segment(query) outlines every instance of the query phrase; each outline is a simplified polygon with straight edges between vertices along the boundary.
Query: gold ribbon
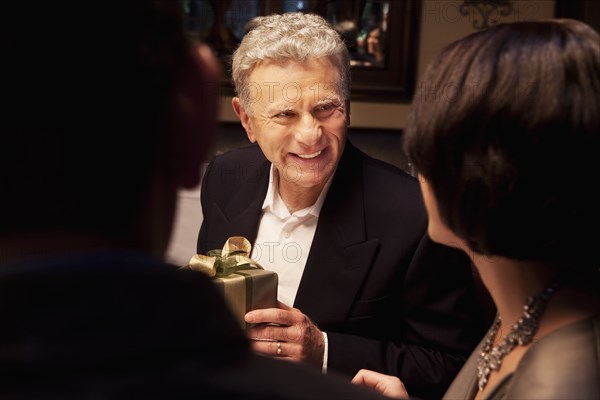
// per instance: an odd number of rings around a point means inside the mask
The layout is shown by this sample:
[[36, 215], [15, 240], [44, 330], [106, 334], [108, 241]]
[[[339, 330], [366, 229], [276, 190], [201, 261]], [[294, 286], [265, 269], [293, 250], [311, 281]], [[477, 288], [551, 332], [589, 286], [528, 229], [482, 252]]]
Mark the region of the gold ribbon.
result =
[[245, 237], [239, 236], [231, 236], [225, 243], [222, 249], [218, 249], [210, 250], [207, 255], [197, 254], [192, 257], [187, 265], [182, 267], [203, 272], [210, 276], [219, 278], [228, 276], [241, 270], [250, 269], [263, 269], [258, 263], [250, 258], [251, 244]]

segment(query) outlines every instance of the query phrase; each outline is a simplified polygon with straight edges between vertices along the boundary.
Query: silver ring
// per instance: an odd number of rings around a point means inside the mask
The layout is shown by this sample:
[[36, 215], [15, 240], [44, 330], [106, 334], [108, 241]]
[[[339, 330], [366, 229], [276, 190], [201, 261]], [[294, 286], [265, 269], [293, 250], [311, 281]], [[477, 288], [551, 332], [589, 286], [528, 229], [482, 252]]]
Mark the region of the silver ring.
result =
[[276, 353], [277, 355], [281, 355], [282, 350], [281, 346], [281, 342], [278, 341], [277, 344], [277, 348]]

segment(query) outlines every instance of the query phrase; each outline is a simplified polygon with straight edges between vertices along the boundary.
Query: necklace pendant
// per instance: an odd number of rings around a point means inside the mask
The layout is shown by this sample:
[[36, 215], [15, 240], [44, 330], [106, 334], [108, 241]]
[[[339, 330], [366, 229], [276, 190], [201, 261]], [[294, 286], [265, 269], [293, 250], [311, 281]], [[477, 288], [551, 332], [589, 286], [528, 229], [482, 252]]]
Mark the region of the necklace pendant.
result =
[[494, 349], [489, 355], [488, 360], [489, 368], [492, 370], [497, 370], [501, 364], [501, 355]]
[[479, 378], [478, 385], [480, 391], [483, 390], [483, 389], [487, 383], [487, 378], [483, 377], [481, 378]]

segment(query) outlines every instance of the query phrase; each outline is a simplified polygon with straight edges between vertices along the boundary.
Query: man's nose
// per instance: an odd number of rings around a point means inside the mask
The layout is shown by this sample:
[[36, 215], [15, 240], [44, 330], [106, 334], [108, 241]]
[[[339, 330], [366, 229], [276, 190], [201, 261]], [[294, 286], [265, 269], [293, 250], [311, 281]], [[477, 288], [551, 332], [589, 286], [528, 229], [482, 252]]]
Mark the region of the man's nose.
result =
[[295, 139], [299, 142], [305, 145], [310, 146], [317, 144], [322, 134], [322, 128], [319, 122], [313, 115], [309, 113], [305, 113], [301, 117], [296, 130], [295, 135]]

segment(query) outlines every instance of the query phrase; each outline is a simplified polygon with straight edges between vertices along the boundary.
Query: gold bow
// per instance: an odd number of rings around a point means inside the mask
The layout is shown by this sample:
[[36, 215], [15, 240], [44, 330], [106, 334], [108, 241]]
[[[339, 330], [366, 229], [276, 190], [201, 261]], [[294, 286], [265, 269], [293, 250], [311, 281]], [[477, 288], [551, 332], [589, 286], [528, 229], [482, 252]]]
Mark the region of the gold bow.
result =
[[197, 254], [192, 257], [189, 262], [184, 268], [200, 271], [205, 273], [212, 277], [225, 277], [240, 270], [249, 269], [263, 269], [258, 263], [250, 258], [251, 244], [245, 237], [239, 236], [231, 236], [225, 243], [222, 249], [218, 249], [210, 250], [207, 255]]

